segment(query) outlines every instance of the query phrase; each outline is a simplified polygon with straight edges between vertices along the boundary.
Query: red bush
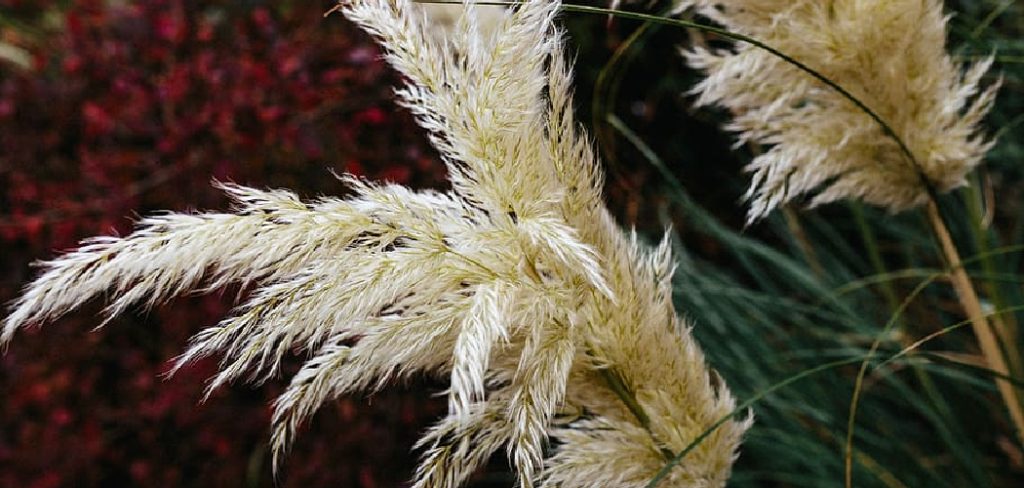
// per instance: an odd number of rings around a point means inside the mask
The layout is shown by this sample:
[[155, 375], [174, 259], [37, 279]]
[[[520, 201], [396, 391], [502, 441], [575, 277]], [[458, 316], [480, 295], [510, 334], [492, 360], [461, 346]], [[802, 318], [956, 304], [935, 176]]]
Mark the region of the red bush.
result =
[[[0, 35], [1, 40], [29, 50], [34, 64], [27, 70], [0, 63], [0, 299], [10, 300], [31, 276], [27, 261], [46, 257], [86, 236], [130, 230], [129, 216], [162, 209], [223, 208], [224, 199], [208, 185], [210, 178], [294, 189], [305, 195], [344, 192], [328, 171], [348, 171], [419, 186], [437, 186], [444, 172], [407, 115], [396, 110], [391, 97], [394, 76], [383, 67], [374, 44], [340, 17], [321, 18], [331, 2], [265, 2], [157, 0], [131, 3], [79, 0], [62, 10], [56, 2], [0, 1], [2, 13], [23, 27]], [[98, 333], [91, 333], [100, 303], [42, 330], [19, 334], [0, 364], [0, 485], [26, 487], [81, 486], [272, 486], [267, 448], [269, 404], [282, 386], [280, 382], [254, 390], [242, 385], [218, 393], [201, 406], [203, 383], [216, 365], [202, 362], [165, 382], [160, 376], [191, 334], [227, 313], [237, 289], [222, 296], [187, 298], [149, 313], [117, 320]], [[373, 400], [342, 399], [319, 415], [300, 439], [285, 468], [285, 486], [392, 486], [409, 477], [415, 457], [407, 451], [427, 422], [444, 408], [428, 400], [423, 386], [409, 391], [377, 395]]]

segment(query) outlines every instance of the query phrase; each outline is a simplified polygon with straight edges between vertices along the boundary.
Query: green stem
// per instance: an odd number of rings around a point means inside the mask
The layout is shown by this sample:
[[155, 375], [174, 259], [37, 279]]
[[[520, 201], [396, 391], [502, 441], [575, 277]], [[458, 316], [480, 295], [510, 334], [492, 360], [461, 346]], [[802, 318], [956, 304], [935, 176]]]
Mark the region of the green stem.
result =
[[591, 104], [592, 120], [596, 138], [606, 158], [612, 167], [616, 167], [612, 143], [612, 139], [605, 125], [607, 115], [612, 111], [609, 107], [610, 101], [614, 101], [620, 85], [623, 73], [629, 60], [627, 56], [643, 37], [652, 31], [653, 23], [645, 23], [625, 39], [599, 73], [595, 84], [594, 93]]
[[800, 372], [768, 387], [741, 404], [732, 411], [720, 418], [699, 435], [685, 448], [674, 456], [655, 476], [646, 486], [646, 488], [656, 488], [661, 481], [666, 478], [673, 468], [680, 463], [683, 458], [720, 427], [737, 415], [746, 411], [765, 397], [802, 379], [828, 370], [847, 365], [870, 360], [871, 356], [860, 356], [853, 358], [849, 358], [823, 364]]
[[[881, 275], [889, 273], [882, 256], [876, 235], [865, 217], [863, 205], [858, 202], [852, 202], [849, 206], [869, 256], [869, 260], [875, 273]], [[956, 426], [953, 422], [954, 416], [931, 377], [924, 369], [916, 364], [912, 364], [911, 369], [927, 397], [938, 413], [949, 426]], [[890, 311], [896, 319], [895, 327], [903, 328], [905, 324], [899, 312], [900, 303], [891, 280], [885, 280], [880, 283], [881, 291]], [[947, 435], [945, 429], [936, 429], [944, 438], [945, 442], [953, 447], [957, 440]], [[976, 467], [966, 463], [976, 476], [982, 474], [977, 472]]]
[[[860, 234], [869, 258], [870, 263], [875, 273], [879, 275], [886, 274], [888, 271], [881, 254], [876, 235], [865, 218], [863, 205], [858, 202], [851, 202], [849, 206]], [[881, 285], [881, 291], [890, 311], [895, 311], [899, 305], [899, 301], [896, 293], [891, 281], [884, 281], [880, 283]], [[901, 319], [897, 326], [901, 325], [902, 321]]]
[[855, 380], [854, 388], [849, 408], [846, 437], [844, 447], [844, 487], [852, 488], [853, 442], [858, 408], [864, 382], [870, 360], [874, 357], [878, 349], [912, 301], [920, 294], [933, 282], [942, 276], [937, 273], [920, 282], [916, 288], [898, 305], [891, 315], [882, 332], [877, 336], [864, 360], [861, 364]]
[[998, 6], [985, 17], [972, 31], [969, 36], [971, 40], [977, 40], [984, 31], [1003, 13], [1014, 4], [1016, 0], [1004, 0], [1004, 2]]

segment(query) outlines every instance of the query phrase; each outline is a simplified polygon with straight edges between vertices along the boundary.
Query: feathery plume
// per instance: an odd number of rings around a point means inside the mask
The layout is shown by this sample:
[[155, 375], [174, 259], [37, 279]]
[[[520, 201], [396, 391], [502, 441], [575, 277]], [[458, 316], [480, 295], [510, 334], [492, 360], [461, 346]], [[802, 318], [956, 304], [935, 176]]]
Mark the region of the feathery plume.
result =
[[[235, 201], [234, 213], [169, 214], [145, 219], [129, 236], [97, 238], [44, 265], [44, 272], [28, 286], [2, 326], [4, 343], [21, 327], [53, 319], [97, 296], [112, 292], [111, 317], [132, 305], [153, 306], [174, 295], [240, 282], [255, 289], [231, 316], [197, 334], [175, 367], [214, 353], [224, 357], [210, 389], [238, 379], [259, 383], [274, 375], [282, 359], [296, 350], [309, 357], [275, 404], [272, 439], [275, 468], [303, 422], [326, 401], [348, 393], [372, 391], [418, 371], [450, 377], [449, 412], [419, 443], [425, 454], [415, 476], [416, 487], [457, 487], [494, 452], [504, 447], [523, 487], [642, 486], [670, 457], [735, 408], [733, 397], [714, 379], [688, 330], [673, 311], [671, 287], [672, 260], [666, 243], [652, 252], [622, 233], [602, 203], [600, 165], [572, 115], [571, 78], [560, 31], [553, 22], [559, 3], [535, 0], [502, 12], [493, 32], [481, 33], [472, 6], [447, 38], [432, 34], [425, 11], [407, 0], [349, 0], [338, 9], [378, 39], [389, 62], [407, 78], [397, 94], [424, 127], [447, 164], [452, 185], [450, 192], [417, 191], [344, 177], [352, 196], [303, 202], [290, 192], [221, 185]], [[727, 421], [670, 473], [670, 486], [724, 486], [748, 421]]]
[[457, 30], [456, 25], [461, 21], [473, 21], [477, 23], [477, 30], [486, 35], [493, 33], [500, 25], [503, 18], [504, 7], [497, 5], [480, 5], [475, 7], [476, 14], [474, 19], [463, 15], [464, 6], [460, 4], [440, 3], [424, 3], [423, 6], [426, 10], [435, 38], [442, 40]]
[[923, 204], [928, 197], [922, 175], [936, 191], [944, 192], [966, 184], [965, 176], [979, 164], [992, 142], [980, 133], [979, 124], [992, 105], [999, 83], [983, 88], [980, 82], [992, 63], [991, 58], [966, 67], [945, 53], [947, 19], [938, 0], [839, 0], [826, 2], [807, 0], [681, 0], [679, 10], [690, 8], [732, 31], [752, 37], [793, 57], [846, 89], [888, 123], [917, 161], [916, 167], [877, 122], [837, 92], [784, 60], [749, 44], [737, 43], [730, 51], [695, 47], [683, 53], [689, 64], [708, 75], [694, 89], [697, 105], [719, 105], [729, 110], [733, 118], [725, 127], [739, 135], [738, 144], [753, 142], [767, 146], [746, 168], [754, 175], [747, 196], [750, 201], [748, 220], [757, 220], [784, 203], [807, 195], [811, 206], [846, 198], [859, 199], [895, 212]]

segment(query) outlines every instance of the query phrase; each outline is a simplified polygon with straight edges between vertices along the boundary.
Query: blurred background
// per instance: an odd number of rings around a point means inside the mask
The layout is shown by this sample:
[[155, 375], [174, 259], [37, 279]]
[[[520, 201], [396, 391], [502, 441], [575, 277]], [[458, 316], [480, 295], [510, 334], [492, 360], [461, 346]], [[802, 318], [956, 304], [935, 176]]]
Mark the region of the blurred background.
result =
[[[963, 320], [949, 283], [937, 280], [893, 312], [941, 264], [923, 218], [917, 211], [894, 216], [852, 203], [807, 210], [795, 205], [750, 228], [743, 228], [744, 165], [758, 147], [739, 147], [719, 128], [727, 114], [692, 109], [686, 92], [697, 78], [678, 57], [679, 45], [717, 40], [684, 30], [595, 15], [567, 13], [563, 15], [577, 59], [578, 112], [604, 157], [609, 204], [622, 223], [655, 240], [670, 226], [681, 268], [677, 271], [678, 308], [690, 321], [710, 361], [741, 400], [821, 364], [861, 355], [879, 338], [883, 358], [932, 333], [936, 338], [905, 357], [873, 369], [865, 383], [855, 435], [855, 486], [1024, 486], [1024, 454], [968, 328], [943, 329]], [[295, 190], [301, 195], [345, 194], [331, 170], [422, 187], [445, 188], [445, 170], [407, 112], [395, 105], [391, 92], [398, 78], [381, 63], [376, 45], [339, 15], [322, 18], [332, 1], [196, 0], [0, 0], [0, 301], [10, 301], [33, 275], [31, 261], [49, 258], [87, 236], [130, 232], [132, 218], [161, 210], [225, 210], [225, 198], [210, 186], [211, 179]], [[168, 380], [161, 376], [192, 334], [229, 313], [238, 289], [211, 295], [181, 298], [155, 310], [137, 310], [92, 333], [102, 303], [94, 303], [54, 324], [20, 333], [0, 360], [0, 486], [42, 488], [72, 486], [337, 486], [369, 488], [403, 486], [415, 467], [414, 441], [447, 407], [434, 396], [445, 383], [428, 377], [366, 397], [342, 398], [321, 410], [300, 436], [277, 481], [269, 467], [269, 407], [291, 373], [258, 388], [238, 385], [222, 389], [200, 405], [205, 380], [216, 370], [216, 359], [200, 362]], [[997, 55], [991, 80], [1002, 75], [1005, 85], [987, 124], [1000, 140], [970, 186], [943, 197], [943, 209], [954, 218], [954, 234], [991, 311], [1001, 311], [1015, 384], [1020, 376], [1024, 222], [1024, 6], [1012, 0], [946, 1], [952, 17], [949, 50], [967, 58]], [[760, 400], [753, 408], [758, 421], [743, 450], [731, 486], [840, 486], [848, 413], [857, 363], [818, 372]], [[472, 486], [512, 486], [501, 453]], [[668, 5], [657, 1], [623, 7], [655, 13]], [[881, 337], [887, 321], [897, 326]]]

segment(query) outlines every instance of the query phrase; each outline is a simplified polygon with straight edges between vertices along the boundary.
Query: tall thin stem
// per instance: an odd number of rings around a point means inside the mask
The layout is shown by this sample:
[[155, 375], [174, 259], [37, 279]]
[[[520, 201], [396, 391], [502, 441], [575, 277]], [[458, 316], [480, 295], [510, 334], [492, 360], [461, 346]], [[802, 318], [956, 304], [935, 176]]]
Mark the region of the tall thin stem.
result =
[[[984, 357], [990, 369], [1002, 376], [1009, 376], [1008, 367], [998, 340], [989, 322], [984, 315], [978, 295], [963, 265], [956, 247], [945, 224], [935, 199], [930, 199], [927, 208], [927, 214], [933, 230], [940, 244], [950, 270], [950, 277], [959, 300], [967, 315]], [[1012, 384], [998, 376], [995, 381], [998, 389], [1009, 411], [1010, 417], [1015, 427], [1020, 441], [1024, 444], [1024, 410]]]
[[[981, 267], [987, 276], [996, 276], [998, 271], [995, 257], [989, 254], [991, 247], [986, 213], [992, 210], [995, 203], [993, 197], [987, 195], [985, 179], [976, 173], [975, 177], [964, 194], [964, 200], [970, 216], [970, 229], [979, 254]], [[1014, 313], [994, 314], [991, 320], [1000, 343], [1004, 349], [1009, 369], [1016, 375], [1021, 376], [1021, 353], [1013, 339], [1017, 336], [1018, 326]], [[1009, 308], [1000, 285], [995, 280], [989, 279], [985, 283], [984, 289], [998, 311]]]

